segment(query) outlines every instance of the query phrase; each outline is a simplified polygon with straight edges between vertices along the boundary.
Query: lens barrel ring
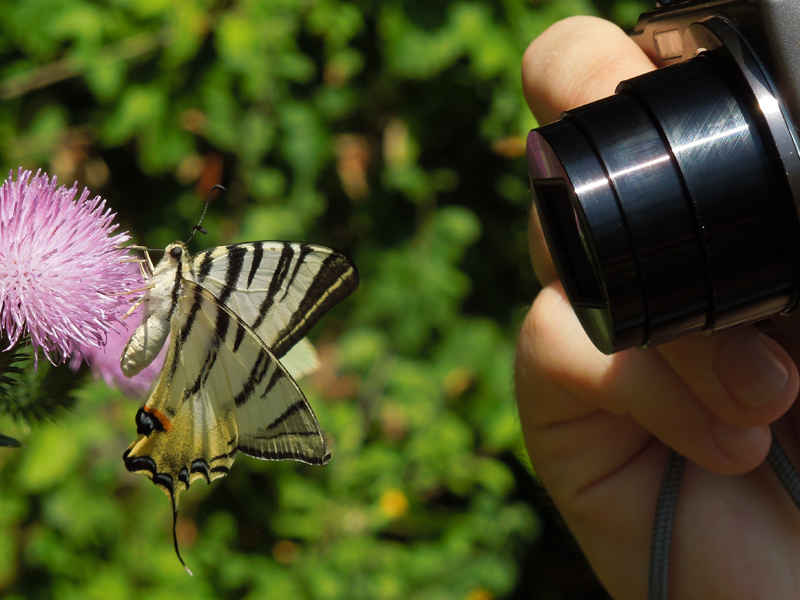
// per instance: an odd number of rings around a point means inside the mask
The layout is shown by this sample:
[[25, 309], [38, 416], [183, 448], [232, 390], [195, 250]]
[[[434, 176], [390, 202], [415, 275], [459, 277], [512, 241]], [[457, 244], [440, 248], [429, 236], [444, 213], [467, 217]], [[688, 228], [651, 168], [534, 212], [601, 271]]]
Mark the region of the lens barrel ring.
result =
[[800, 214], [800, 139], [789, 115], [786, 105], [782, 102], [775, 85], [758, 56], [729, 20], [720, 16], [713, 16], [689, 26], [684, 37], [683, 54], [685, 59], [692, 58], [704, 49], [708, 50], [717, 49], [720, 58], [726, 62], [728, 67], [727, 71], [736, 77], [740, 88], [751, 95], [751, 100], [760, 110], [754, 112], [755, 117], [763, 120], [762, 131], [773, 141], [769, 149], [774, 149], [786, 171], [786, 179], [792, 194], [797, 213]]

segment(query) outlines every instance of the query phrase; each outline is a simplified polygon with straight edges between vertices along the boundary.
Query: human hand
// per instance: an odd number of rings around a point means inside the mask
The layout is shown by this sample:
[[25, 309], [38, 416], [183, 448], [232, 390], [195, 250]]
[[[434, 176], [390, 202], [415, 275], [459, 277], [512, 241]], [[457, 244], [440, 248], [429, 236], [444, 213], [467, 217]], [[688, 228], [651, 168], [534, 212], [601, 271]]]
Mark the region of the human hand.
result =
[[[800, 358], [800, 344], [782, 338], [780, 344], [751, 326], [716, 333], [709, 338], [693, 335], [645, 351], [630, 349], [608, 357], [596, 350], [580, 326], [561, 288], [534, 210], [529, 230], [532, 264], [543, 289], [534, 302], [521, 331], [516, 358], [516, 390], [527, 450], [538, 474], [602, 583], [617, 600], [645, 599], [651, 530], [661, 477], [670, 447], [689, 459], [677, 507], [670, 571], [670, 599], [798, 598], [800, 586], [800, 512], [764, 461], [771, 440], [770, 423], [793, 462], [800, 465], [799, 410], [793, 407], [800, 383], [795, 360]], [[612, 24], [595, 18], [577, 17], [555, 24], [530, 45], [523, 62], [523, 86], [529, 105], [542, 125], [555, 119], [560, 112], [612, 94], [618, 82], [655, 68], [634, 42]]]

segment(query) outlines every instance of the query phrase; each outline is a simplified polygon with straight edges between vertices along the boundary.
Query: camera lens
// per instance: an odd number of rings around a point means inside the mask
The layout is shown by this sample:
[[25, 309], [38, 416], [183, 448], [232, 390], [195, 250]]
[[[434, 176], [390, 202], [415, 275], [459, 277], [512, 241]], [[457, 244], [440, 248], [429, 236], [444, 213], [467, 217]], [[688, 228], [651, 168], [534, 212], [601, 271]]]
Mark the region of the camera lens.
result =
[[798, 286], [798, 220], [787, 172], [754, 94], [731, 69], [728, 60], [713, 51], [622, 83], [614, 96], [567, 112], [556, 122], [531, 132], [527, 142], [532, 189], [545, 235], [567, 295], [590, 338], [601, 351], [610, 353], [633, 346], [646, 347], [697, 331], [710, 332], [774, 315], [794, 307]]
[[591, 264], [593, 263], [592, 255], [589, 246], [588, 238], [584, 232], [584, 227], [580, 219], [577, 209], [573, 204], [572, 206], [573, 218], [581, 243], [583, 250], [585, 259]]
[[595, 269], [595, 261], [589, 246], [589, 237], [584, 233], [582, 224], [568, 187], [563, 179], [554, 178], [536, 181], [534, 187], [545, 217], [553, 226], [554, 240], [564, 260], [562, 266], [570, 286], [570, 296], [573, 306], [603, 308], [604, 301]]

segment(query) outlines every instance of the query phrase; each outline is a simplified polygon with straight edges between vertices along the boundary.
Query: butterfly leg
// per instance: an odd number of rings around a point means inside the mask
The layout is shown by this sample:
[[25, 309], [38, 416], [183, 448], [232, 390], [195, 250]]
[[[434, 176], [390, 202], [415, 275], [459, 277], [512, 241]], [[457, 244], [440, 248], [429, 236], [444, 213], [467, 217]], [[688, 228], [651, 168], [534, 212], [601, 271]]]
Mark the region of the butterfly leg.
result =
[[132, 306], [125, 314], [122, 319], [127, 319], [134, 311], [146, 301], [149, 299], [144, 297], [143, 297], [134, 304]]
[[151, 278], [150, 273], [146, 270], [144, 265], [148, 263], [146, 259], [133, 258], [129, 259], [124, 259], [120, 262], [131, 263], [138, 263], [141, 275], [144, 281], [149, 281]]
[[[149, 249], [145, 246], [135, 245], [125, 246], [125, 249], [132, 250], [139, 250], [143, 251], [149, 269], [151, 273], [154, 272], [155, 268], [151, 258], [148, 251]], [[145, 276], [145, 279], [149, 279], [149, 277]]]
[[152, 284], [147, 286], [133, 290], [129, 290], [122, 292], [109, 293], [108, 295], [128, 295], [149, 290], [154, 288], [155, 286]]

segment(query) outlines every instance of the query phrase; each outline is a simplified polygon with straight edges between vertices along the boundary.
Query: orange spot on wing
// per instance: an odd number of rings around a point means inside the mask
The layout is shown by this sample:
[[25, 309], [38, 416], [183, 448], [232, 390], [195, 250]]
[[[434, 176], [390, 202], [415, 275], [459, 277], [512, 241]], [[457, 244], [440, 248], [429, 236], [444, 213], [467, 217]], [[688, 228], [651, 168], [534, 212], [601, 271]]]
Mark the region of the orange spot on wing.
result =
[[152, 415], [159, 420], [163, 427], [165, 432], [169, 432], [173, 426], [167, 416], [162, 413], [161, 411], [145, 406], [144, 411]]

